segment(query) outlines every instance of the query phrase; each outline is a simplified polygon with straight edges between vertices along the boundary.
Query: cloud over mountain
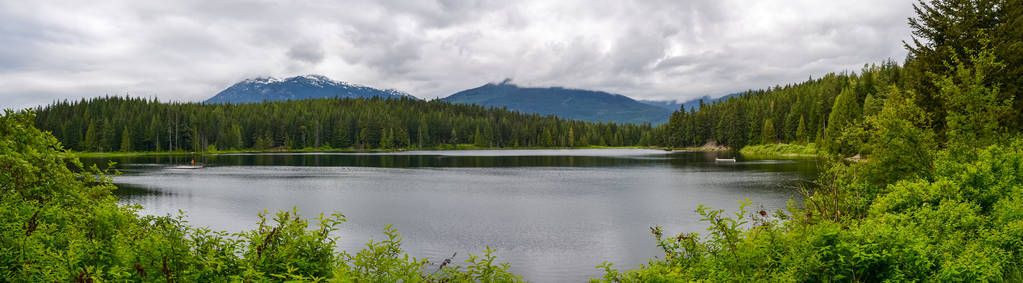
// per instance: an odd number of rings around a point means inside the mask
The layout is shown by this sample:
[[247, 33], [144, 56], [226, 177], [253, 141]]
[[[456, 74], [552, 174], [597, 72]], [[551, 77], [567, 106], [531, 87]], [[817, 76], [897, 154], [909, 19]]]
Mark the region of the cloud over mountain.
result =
[[792, 82], [833, 71], [856, 70], [864, 63], [905, 57], [900, 40], [910, 38], [905, 19], [912, 15], [911, 1], [649, 1], [366, 1], [202, 1], [0, 1], [0, 73], [0, 107], [27, 107], [60, 99], [126, 93], [179, 101], [199, 101], [244, 78], [263, 76], [285, 77], [313, 73], [384, 88], [399, 89], [423, 98], [441, 97], [457, 91], [510, 76], [523, 86], [559, 86], [600, 90], [643, 99], [686, 99]]

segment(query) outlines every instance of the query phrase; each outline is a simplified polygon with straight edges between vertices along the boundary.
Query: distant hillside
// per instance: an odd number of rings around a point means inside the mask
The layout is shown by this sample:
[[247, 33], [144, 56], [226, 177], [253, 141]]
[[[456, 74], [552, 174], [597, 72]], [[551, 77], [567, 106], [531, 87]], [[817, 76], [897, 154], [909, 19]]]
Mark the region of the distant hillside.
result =
[[743, 93], [733, 93], [720, 97], [716, 98], [712, 98], [709, 96], [705, 96], [687, 101], [683, 103], [679, 103], [673, 100], [669, 101], [647, 100], [639, 100], [638, 102], [667, 109], [674, 111], [681, 109], [679, 108], [684, 105], [687, 111], [694, 109], [699, 109], [699, 103], [701, 99], [706, 104], [710, 104], [714, 102], [725, 100], [729, 98], [738, 96]]
[[541, 88], [532, 88], [520, 87], [506, 81], [499, 84], [491, 83], [475, 88], [458, 92], [441, 100], [445, 101], [463, 104], [475, 104], [494, 107], [506, 107], [510, 110], [514, 110], [526, 113], [553, 114], [560, 117], [595, 122], [644, 123], [660, 124], [667, 121], [673, 111], [663, 108], [644, 104], [625, 96], [598, 91], [574, 89], [568, 89], [559, 87]]
[[353, 98], [388, 97], [392, 98], [414, 97], [406, 93], [395, 90], [382, 90], [359, 85], [336, 81], [320, 75], [306, 75], [280, 79], [269, 77], [263, 78], [247, 79], [231, 86], [205, 101], [205, 103], [249, 103], [267, 101], [296, 100], [315, 98], [328, 98], [332, 97]]

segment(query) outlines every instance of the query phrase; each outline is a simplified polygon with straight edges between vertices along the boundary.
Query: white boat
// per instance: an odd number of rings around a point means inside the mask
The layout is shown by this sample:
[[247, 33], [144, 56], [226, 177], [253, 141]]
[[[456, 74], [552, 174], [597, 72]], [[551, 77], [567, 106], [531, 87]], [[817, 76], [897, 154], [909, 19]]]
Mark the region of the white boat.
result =
[[715, 162], [736, 162], [736, 160], [735, 158], [727, 159], [717, 158], [716, 157]]
[[201, 165], [181, 165], [179, 166], [175, 166], [169, 167], [172, 169], [199, 169], [205, 167]]

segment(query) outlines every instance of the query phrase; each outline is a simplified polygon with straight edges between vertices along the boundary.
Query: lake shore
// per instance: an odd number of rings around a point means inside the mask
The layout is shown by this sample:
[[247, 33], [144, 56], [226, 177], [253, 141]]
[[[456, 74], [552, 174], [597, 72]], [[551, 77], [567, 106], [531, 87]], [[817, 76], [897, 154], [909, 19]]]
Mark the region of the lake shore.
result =
[[85, 158], [133, 157], [142, 156], [169, 156], [192, 155], [227, 154], [240, 153], [305, 153], [316, 152], [339, 153], [395, 152], [427, 150], [537, 150], [564, 149], [649, 149], [671, 151], [714, 151], [700, 148], [669, 149], [664, 147], [646, 146], [596, 146], [574, 147], [480, 147], [469, 144], [461, 144], [453, 146], [444, 146], [420, 148], [378, 149], [363, 149], [351, 147], [345, 148], [319, 148], [285, 149], [247, 150], [218, 150], [197, 152], [185, 151], [146, 151], [124, 152], [70, 152], [75, 156]]

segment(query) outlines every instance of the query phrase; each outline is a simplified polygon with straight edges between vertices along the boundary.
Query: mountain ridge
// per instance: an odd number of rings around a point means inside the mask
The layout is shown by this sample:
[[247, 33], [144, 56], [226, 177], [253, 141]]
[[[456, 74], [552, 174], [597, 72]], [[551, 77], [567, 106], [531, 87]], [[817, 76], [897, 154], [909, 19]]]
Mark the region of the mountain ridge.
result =
[[284, 78], [266, 77], [260, 77], [245, 79], [223, 90], [212, 97], [204, 101], [204, 103], [252, 103], [266, 101], [275, 101], [333, 97], [350, 98], [370, 98], [374, 97], [395, 98], [417, 98], [408, 93], [393, 89], [379, 89], [363, 85], [334, 80], [321, 75], [311, 74]]
[[527, 113], [535, 113], [593, 122], [640, 123], [660, 124], [666, 122], [671, 114], [670, 110], [644, 104], [626, 96], [607, 92], [559, 87], [521, 87], [512, 83], [508, 79], [500, 83], [488, 83], [482, 86], [461, 91], [440, 100], [453, 103], [474, 104], [493, 107], [506, 107], [511, 110]]
[[723, 101], [733, 97], [742, 96], [746, 92], [737, 92], [735, 93], [727, 94], [723, 96], [714, 98], [706, 95], [701, 97], [688, 100], [679, 104], [677, 100], [637, 100], [638, 102], [667, 109], [674, 111], [680, 110], [684, 106], [687, 111], [700, 109], [700, 102], [702, 99], [704, 104], [711, 104], [719, 101]]

